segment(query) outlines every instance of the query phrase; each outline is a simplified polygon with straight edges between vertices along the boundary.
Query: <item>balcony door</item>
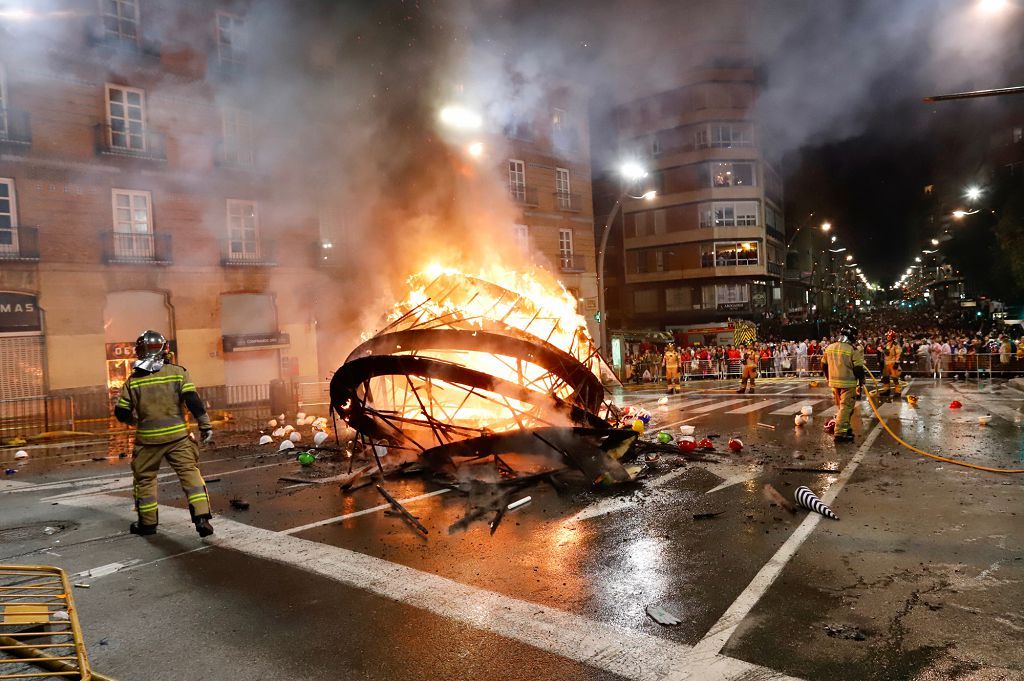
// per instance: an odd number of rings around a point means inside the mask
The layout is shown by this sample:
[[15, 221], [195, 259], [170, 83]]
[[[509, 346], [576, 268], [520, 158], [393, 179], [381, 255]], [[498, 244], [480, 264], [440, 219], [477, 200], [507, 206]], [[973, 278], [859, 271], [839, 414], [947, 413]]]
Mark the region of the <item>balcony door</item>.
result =
[[562, 270], [572, 269], [574, 264], [573, 241], [573, 232], [569, 229], [559, 229], [559, 252]]
[[19, 251], [16, 210], [15, 186], [13, 179], [0, 178], [0, 254], [7, 255], [16, 255]]
[[109, 127], [108, 143], [113, 148], [135, 152], [146, 152], [145, 107], [145, 91], [140, 89], [117, 86], [108, 84], [106, 89], [107, 95], [107, 123]]
[[152, 227], [151, 194], [147, 191], [113, 189], [112, 195], [114, 226], [114, 256], [124, 259], [152, 259], [154, 255], [154, 243]]
[[240, 262], [255, 262], [260, 259], [258, 214], [256, 202], [230, 199], [227, 202], [228, 250], [228, 256], [230, 260]]

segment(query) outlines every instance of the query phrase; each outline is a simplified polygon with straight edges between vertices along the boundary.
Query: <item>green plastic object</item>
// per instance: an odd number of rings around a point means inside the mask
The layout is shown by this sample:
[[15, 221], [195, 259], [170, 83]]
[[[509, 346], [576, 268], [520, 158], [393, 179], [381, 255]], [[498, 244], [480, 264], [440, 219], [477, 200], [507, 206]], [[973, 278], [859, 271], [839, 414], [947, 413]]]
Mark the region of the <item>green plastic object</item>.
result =
[[298, 455], [298, 462], [303, 466], [309, 466], [313, 464], [316, 460], [316, 456], [312, 453], [307, 451], [302, 453]]
[[662, 444], [670, 444], [672, 441], [672, 435], [664, 431], [658, 432], [657, 438], [658, 442]]

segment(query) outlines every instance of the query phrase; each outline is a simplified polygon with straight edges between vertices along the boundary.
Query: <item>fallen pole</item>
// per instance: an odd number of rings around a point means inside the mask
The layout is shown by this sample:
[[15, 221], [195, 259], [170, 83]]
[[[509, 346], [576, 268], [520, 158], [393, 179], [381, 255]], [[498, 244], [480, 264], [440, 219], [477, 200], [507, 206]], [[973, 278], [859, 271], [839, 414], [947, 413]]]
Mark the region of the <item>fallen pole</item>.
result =
[[923, 101], [927, 103], [972, 98], [977, 98], [1020, 94], [1024, 94], [1024, 86], [1013, 86], [1009, 87], [970, 91], [941, 95], [928, 96], [923, 98]]
[[380, 485], [374, 485], [378, 491], [394, 509], [398, 512], [411, 524], [419, 531], [425, 535], [430, 533], [415, 516], [408, 512], [402, 504], [401, 504]]
[[[69, 673], [74, 673], [80, 677], [81, 673], [78, 667], [65, 661], [49, 659], [46, 653], [23, 643], [12, 637], [0, 635], [0, 644], [8, 649], [3, 652], [17, 653], [31, 659], [24, 660], [27, 663], [45, 669], [50, 672], [55, 672], [55, 675], [63, 676]], [[89, 678], [95, 681], [116, 681], [112, 678], [91, 670]]]

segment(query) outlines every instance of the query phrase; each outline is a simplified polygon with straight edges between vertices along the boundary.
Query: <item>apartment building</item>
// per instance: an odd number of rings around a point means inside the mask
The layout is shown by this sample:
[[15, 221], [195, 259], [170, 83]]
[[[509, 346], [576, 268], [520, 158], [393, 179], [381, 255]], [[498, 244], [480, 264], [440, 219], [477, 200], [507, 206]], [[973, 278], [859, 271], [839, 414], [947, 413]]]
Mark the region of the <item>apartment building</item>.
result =
[[638, 329], [700, 333], [693, 340], [701, 340], [707, 328], [717, 328], [734, 318], [756, 319], [781, 311], [785, 247], [782, 179], [763, 153], [757, 123], [752, 114], [757, 92], [755, 70], [741, 43], [719, 43], [695, 54], [692, 65], [680, 75], [678, 87], [623, 104], [614, 113], [619, 158], [633, 159], [649, 171], [643, 188], [658, 190], [654, 201], [626, 198], [610, 246], [609, 263], [621, 269], [609, 273], [609, 319], [612, 331]]
[[319, 376], [315, 312], [309, 292], [321, 287], [326, 271], [317, 267], [321, 245], [315, 207], [305, 210], [302, 196], [282, 195], [281, 184], [260, 157], [259, 114], [245, 99], [248, 59], [245, 2], [165, 3], [154, 0], [69, 0], [0, 25], [0, 400], [51, 394], [73, 396], [85, 404], [104, 405], [129, 372], [134, 338], [149, 327], [163, 333], [198, 385], [214, 391], [221, 386], [266, 385], [271, 379]]

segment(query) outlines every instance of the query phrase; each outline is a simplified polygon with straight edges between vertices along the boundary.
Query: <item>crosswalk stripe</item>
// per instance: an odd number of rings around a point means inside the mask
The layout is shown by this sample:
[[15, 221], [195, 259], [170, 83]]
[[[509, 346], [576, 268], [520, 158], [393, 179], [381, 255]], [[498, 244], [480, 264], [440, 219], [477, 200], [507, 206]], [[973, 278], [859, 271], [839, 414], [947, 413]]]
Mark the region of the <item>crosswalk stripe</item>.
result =
[[825, 400], [817, 399], [819, 400], [801, 401], [776, 410], [771, 412], [772, 415], [792, 415], [800, 412], [801, 408], [805, 406], [812, 406]]
[[758, 411], [770, 405], [785, 401], [784, 399], [767, 399], [769, 400], [764, 400], [730, 410], [725, 413], [732, 414], [746, 414], [751, 412]]
[[731, 399], [699, 407], [691, 410], [692, 413], [705, 413], [717, 410], [729, 406], [741, 403], [745, 403], [747, 399]]

